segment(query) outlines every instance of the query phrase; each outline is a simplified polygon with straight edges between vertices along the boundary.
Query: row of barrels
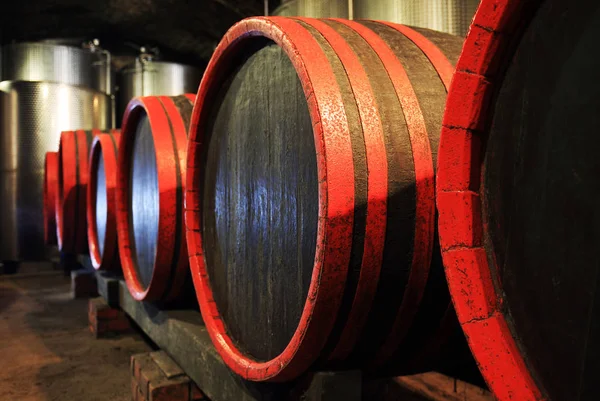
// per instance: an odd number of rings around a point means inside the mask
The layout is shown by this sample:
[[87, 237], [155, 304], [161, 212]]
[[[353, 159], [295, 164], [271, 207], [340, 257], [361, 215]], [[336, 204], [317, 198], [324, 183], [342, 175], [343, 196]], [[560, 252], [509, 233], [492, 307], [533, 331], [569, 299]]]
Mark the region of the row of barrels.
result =
[[377, 376], [439, 369], [454, 373], [468, 371], [470, 354], [460, 345], [465, 338], [487, 384], [498, 400], [593, 400], [594, 379], [600, 371], [599, 260], [594, 245], [600, 244], [596, 147], [598, 80], [590, 79], [600, 62], [594, 47], [599, 37], [600, 6], [593, 2], [482, 0], [466, 40], [442, 33], [384, 22], [272, 17], [249, 18], [233, 26], [216, 48], [196, 96], [138, 98], [129, 104], [120, 134], [64, 133], [58, 156], [47, 155], [48, 240], [52, 241], [52, 216], [56, 215], [59, 246], [78, 253], [88, 248], [97, 269], [122, 267], [131, 294], [140, 301], [169, 302], [180, 297], [191, 277], [208, 332], [225, 363], [242, 378], [255, 381], [288, 381], [311, 369], [362, 369]]

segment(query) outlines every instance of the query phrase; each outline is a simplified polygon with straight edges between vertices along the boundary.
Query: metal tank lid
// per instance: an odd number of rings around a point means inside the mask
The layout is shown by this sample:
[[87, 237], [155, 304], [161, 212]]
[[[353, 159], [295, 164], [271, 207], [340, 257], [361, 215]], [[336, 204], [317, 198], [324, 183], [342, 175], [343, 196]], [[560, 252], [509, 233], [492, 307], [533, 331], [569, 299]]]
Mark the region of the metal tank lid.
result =
[[137, 97], [155, 95], [174, 96], [186, 93], [196, 93], [202, 76], [202, 69], [195, 66], [161, 60], [159, 49], [153, 48], [141, 47], [135, 61], [124, 67], [118, 72], [118, 94], [117, 99], [118, 121], [122, 117], [126, 107], [130, 100]]
[[173, 67], [183, 69], [188, 69], [200, 73], [200, 69], [194, 66], [180, 63], [161, 60], [160, 51], [156, 48], [139, 47], [140, 54], [135, 59], [135, 61], [127, 65], [120, 70], [120, 74], [133, 74], [142, 72], [148, 70]]
[[48, 39], [38, 42], [21, 42], [5, 44], [1, 48], [0, 55], [0, 82], [7, 81], [53, 82], [88, 88], [111, 95], [113, 91], [113, 84], [110, 53], [102, 48], [96, 39], [83, 43], [81, 47], [73, 46], [74, 40], [62, 39]]

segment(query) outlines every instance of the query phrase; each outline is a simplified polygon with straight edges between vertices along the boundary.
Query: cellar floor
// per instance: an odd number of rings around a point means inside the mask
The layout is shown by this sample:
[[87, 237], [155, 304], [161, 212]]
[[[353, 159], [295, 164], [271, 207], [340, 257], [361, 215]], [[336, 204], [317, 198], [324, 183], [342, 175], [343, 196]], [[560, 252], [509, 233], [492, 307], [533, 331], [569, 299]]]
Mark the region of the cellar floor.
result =
[[87, 300], [72, 300], [70, 293], [70, 279], [61, 272], [47, 268], [22, 271], [15, 275], [0, 275], [0, 400], [5, 401], [76, 401], [127, 401], [131, 399], [129, 366], [130, 356], [137, 353], [148, 352], [150, 348], [139, 335], [133, 334], [112, 339], [95, 339], [89, 331], [87, 317]]

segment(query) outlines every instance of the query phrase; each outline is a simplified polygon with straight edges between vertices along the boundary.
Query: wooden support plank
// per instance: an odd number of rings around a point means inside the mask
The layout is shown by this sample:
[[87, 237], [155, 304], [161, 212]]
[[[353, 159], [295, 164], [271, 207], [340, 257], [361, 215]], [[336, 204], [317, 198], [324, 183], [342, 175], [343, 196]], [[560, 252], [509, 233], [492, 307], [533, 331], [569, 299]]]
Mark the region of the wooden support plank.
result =
[[101, 272], [96, 272], [96, 277], [98, 289], [98, 294], [103, 297], [109, 306], [113, 308], [120, 308], [119, 300], [119, 296], [120, 288], [119, 282], [122, 278], [114, 273], [108, 272]]
[[448, 401], [461, 400], [465, 397], [479, 401], [490, 401], [494, 399], [489, 392], [478, 387], [435, 373], [386, 379], [374, 380], [364, 382], [360, 372], [356, 371], [342, 372], [312, 372], [291, 383], [282, 384], [249, 382], [232, 373], [222, 360], [213, 345], [203, 323], [200, 313], [194, 310], [162, 310], [154, 304], [135, 301], [131, 296], [124, 281], [116, 276], [97, 273], [99, 292], [108, 301], [107, 297], [120, 306], [137, 324], [200, 388], [212, 401], [282, 401], [286, 400], [323, 401], [359, 401], [363, 400], [378, 401]]
[[233, 374], [223, 362], [213, 345], [203, 323], [200, 313], [192, 310], [162, 310], [154, 304], [135, 301], [131, 296], [124, 281], [101, 274], [97, 274], [100, 295], [110, 297], [110, 291], [102, 290], [114, 286], [116, 281], [118, 288], [118, 302], [120, 306], [155, 343], [171, 357], [212, 401], [276, 401], [302, 399], [306, 401], [361, 401], [362, 382], [360, 372], [354, 371], [337, 373], [325, 372], [310, 373], [293, 382], [284, 384], [248, 382]]

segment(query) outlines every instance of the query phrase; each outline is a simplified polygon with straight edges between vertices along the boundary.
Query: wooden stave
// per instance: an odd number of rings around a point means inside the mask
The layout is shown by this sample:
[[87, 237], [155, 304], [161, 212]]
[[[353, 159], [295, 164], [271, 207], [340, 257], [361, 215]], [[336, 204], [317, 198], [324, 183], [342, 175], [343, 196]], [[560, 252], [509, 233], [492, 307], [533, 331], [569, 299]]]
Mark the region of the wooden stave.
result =
[[[179, 96], [150, 96], [135, 98], [128, 105], [124, 115], [119, 144], [119, 151], [117, 163], [116, 212], [118, 246], [122, 269], [129, 292], [137, 301], [154, 301], [169, 302], [178, 300], [183, 296], [185, 285], [189, 274], [187, 244], [184, 240], [183, 211], [183, 199], [167, 195], [175, 187], [175, 192], [184, 190], [186, 172], [185, 165], [187, 150], [187, 115], [183, 116], [175, 105], [177, 98], [183, 98], [192, 104], [196, 96], [190, 93]], [[145, 112], [158, 128], [152, 131], [153, 139], [168, 146], [156, 146], [159, 180], [159, 235], [166, 240], [158, 241], [158, 245], [151, 282], [145, 289], [140, 281], [132, 254], [131, 239], [131, 228], [129, 216], [129, 196], [132, 143], [140, 112]], [[173, 216], [172, 210], [181, 210], [175, 214], [181, 217]], [[176, 157], [179, 163], [168, 163]], [[179, 230], [181, 241], [176, 244]], [[175, 137], [175, 143], [172, 143], [171, 134]], [[162, 265], [162, 269], [155, 268]]]
[[[59, 146], [58, 193], [56, 199], [57, 241], [59, 250], [64, 253], [81, 254], [87, 254], [87, 243], [86, 196], [88, 177], [88, 158], [89, 150], [93, 137], [103, 131], [96, 129], [90, 130], [62, 131]], [[65, 200], [65, 189], [68, 193]]]
[[[194, 108], [188, 154], [188, 174], [186, 198], [186, 214], [187, 238], [194, 281], [202, 311], [210, 334], [224, 360], [232, 370], [247, 379], [260, 381], [264, 380], [279, 381], [289, 380], [307, 368], [311, 362], [303, 361], [294, 361], [291, 354], [307, 349], [317, 355], [324, 345], [322, 339], [311, 338], [304, 344], [296, 337], [292, 339], [293, 348], [288, 347], [280, 356], [269, 362], [248, 361], [226, 334], [222, 322], [214, 318], [219, 313], [211, 299], [212, 295], [204, 264], [202, 250], [202, 239], [200, 231], [201, 209], [201, 197], [196, 189], [200, 184], [202, 167], [195, 163], [202, 151], [203, 129], [202, 125], [207, 113], [204, 109], [204, 104], [208, 103], [215, 90], [214, 86], [225, 76], [228, 65], [235, 56], [235, 50], [243, 41], [243, 37], [258, 35], [266, 36], [281, 46], [289, 45], [290, 35], [276, 25], [286, 23], [285, 19], [279, 18], [262, 19], [256, 18], [243, 21], [231, 29], [218, 47], [209, 65]], [[313, 89], [308, 86], [315, 81], [314, 77], [308, 84], [306, 68], [300, 61], [296, 63], [292, 60], [305, 86], [305, 93], [312, 93]], [[330, 331], [332, 324], [322, 317], [318, 318], [320, 331]], [[324, 22], [307, 19], [296, 19], [302, 22], [323, 27]], [[330, 298], [332, 291], [339, 297], [344, 288], [327, 288]], [[339, 301], [334, 299], [330, 304], [330, 310], [337, 310]], [[314, 101], [310, 107], [312, 113], [316, 113], [317, 106]], [[433, 197], [433, 189], [431, 185], [431, 209], [434, 210]], [[305, 326], [300, 326], [304, 336], [308, 330]], [[320, 198], [324, 193], [320, 187]], [[314, 288], [308, 292], [314, 294]], [[289, 50], [287, 56], [292, 57]], [[432, 167], [430, 171], [433, 180]]]

